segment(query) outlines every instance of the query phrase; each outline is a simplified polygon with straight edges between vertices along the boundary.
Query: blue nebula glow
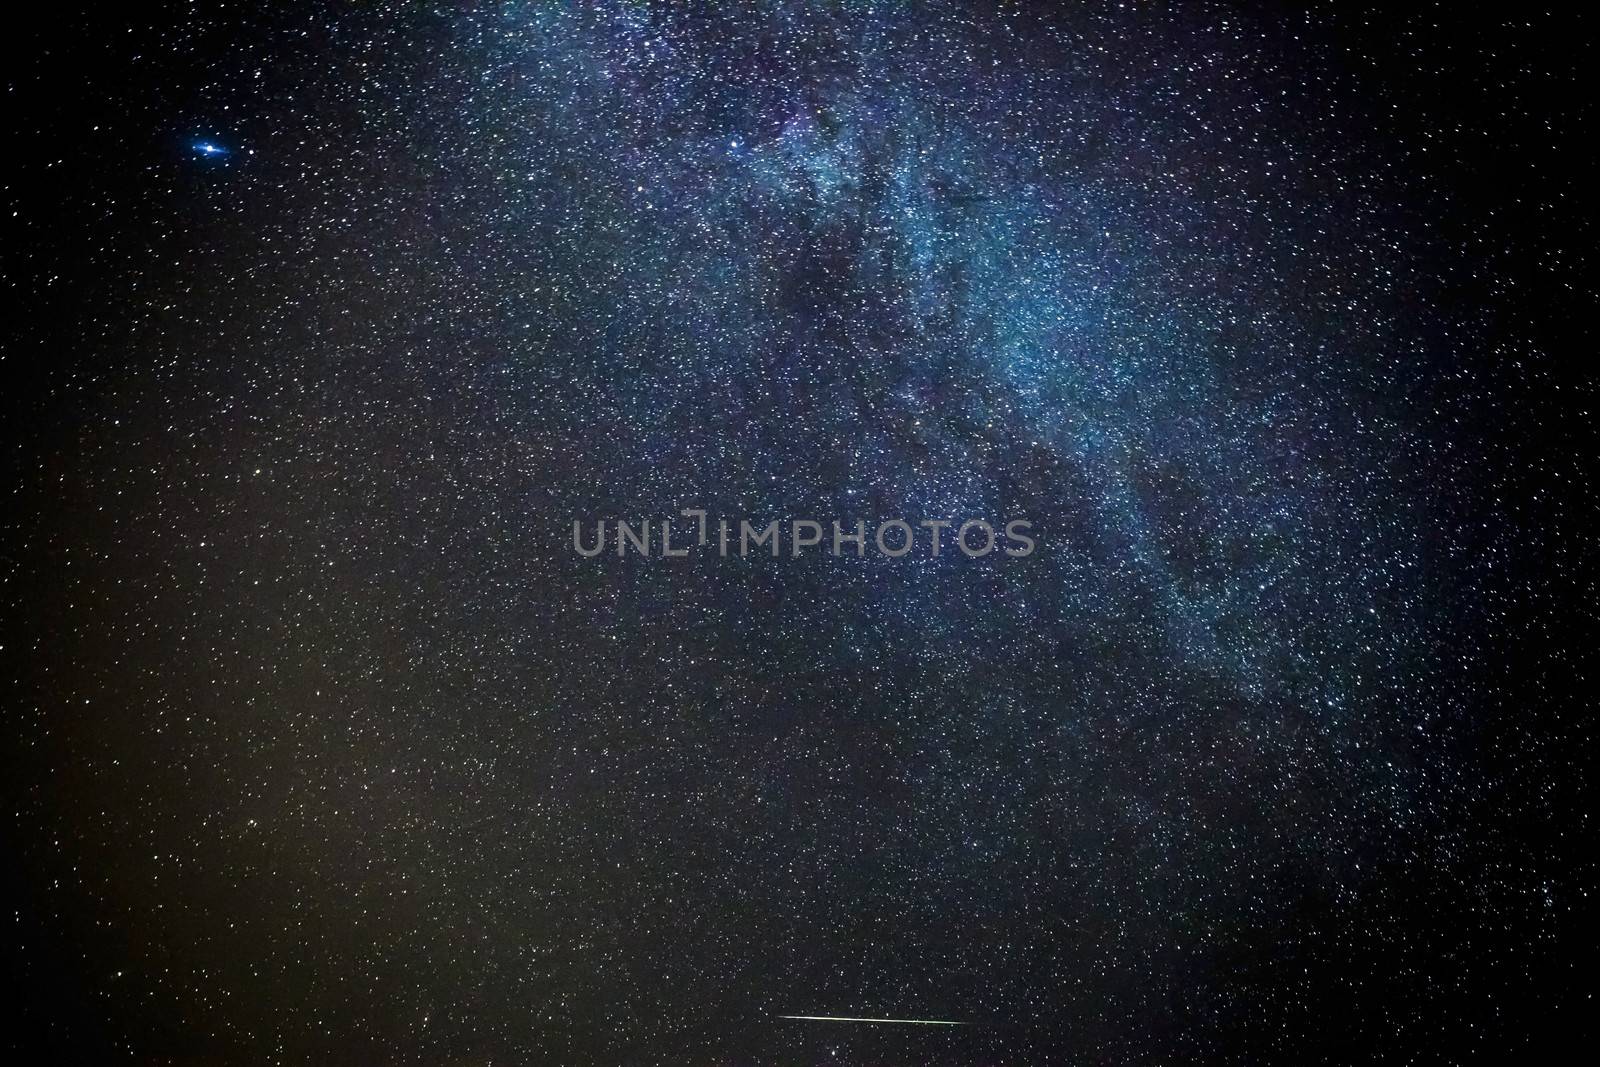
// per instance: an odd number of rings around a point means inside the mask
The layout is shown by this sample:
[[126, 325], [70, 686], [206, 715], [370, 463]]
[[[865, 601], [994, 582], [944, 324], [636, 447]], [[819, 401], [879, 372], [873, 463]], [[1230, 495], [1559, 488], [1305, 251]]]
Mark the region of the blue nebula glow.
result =
[[210, 141], [199, 141], [192, 146], [196, 154], [206, 157], [219, 157], [229, 155], [229, 149]]

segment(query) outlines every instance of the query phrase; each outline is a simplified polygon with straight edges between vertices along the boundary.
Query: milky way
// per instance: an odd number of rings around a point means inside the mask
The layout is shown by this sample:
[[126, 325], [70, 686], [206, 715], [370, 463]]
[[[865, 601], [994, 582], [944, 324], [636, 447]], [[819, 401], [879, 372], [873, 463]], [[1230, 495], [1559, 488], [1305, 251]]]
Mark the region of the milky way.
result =
[[[1593, 868], [1580, 864], [1587, 733], [1571, 596], [1592, 587], [1580, 543], [1591, 383], [1573, 367], [1588, 219], [1576, 202], [1577, 30], [1546, 17], [1248, 14], [1225, 7], [772, 3], [753, 5], [324, 5], [249, 15], [187, 4], [131, 27], [43, 30], [24, 69], [7, 225], [8, 286], [27, 308], [7, 347], [6, 667], [18, 1001], [10, 1042], [81, 1055], [227, 1062], [876, 1063], [1357, 1061], [1537, 1049], [1588, 1003], [1573, 938]], [[675, 518], [685, 509], [752, 520], [1029, 519], [1034, 553], [587, 555], [573, 551], [573, 522]]]

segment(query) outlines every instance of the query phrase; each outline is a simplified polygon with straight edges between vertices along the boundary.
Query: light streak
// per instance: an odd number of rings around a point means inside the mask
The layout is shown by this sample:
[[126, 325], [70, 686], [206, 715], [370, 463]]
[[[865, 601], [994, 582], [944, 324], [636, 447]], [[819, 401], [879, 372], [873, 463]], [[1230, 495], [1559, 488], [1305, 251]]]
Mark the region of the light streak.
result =
[[863, 1017], [852, 1017], [817, 1015], [780, 1015], [776, 1018], [796, 1020], [890, 1024], [907, 1024], [941, 1026], [964, 1026], [968, 1023], [961, 1021]]

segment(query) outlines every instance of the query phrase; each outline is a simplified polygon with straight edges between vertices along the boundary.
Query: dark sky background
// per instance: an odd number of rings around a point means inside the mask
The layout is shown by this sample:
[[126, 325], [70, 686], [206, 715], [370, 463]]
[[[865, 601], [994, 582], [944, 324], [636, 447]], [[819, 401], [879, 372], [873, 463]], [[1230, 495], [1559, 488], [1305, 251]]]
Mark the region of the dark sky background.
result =
[[[1228, 5], [802, 4], [157, 4], [93, 13], [53, 4], [7, 34], [0, 578], [10, 1045], [56, 1063], [755, 1063], [1492, 1062], [1592, 1031], [1590, 756], [1594, 587], [1591, 24], [1524, 6], [1282, 10]], [[1029, 558], [578, 558], [571, 521], [671, 516], [694, 506], [734, 519], [1030, 518], [1040, 546]], [[952, 1028], [780, 1020], [791, 1013], [952, 1020]]]

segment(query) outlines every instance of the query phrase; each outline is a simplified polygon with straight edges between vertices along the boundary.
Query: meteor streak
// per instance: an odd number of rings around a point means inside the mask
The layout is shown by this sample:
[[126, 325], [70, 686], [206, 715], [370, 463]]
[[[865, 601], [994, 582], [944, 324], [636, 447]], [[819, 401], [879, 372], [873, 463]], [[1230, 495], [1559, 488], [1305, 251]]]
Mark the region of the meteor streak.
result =
[[823, 1015], [781, 1015], [777, 1018], [797, 1020], [870, 1023], [885, 1024], [906, 1024], [944, 1026], [956, 1026], [969, 1025], [965, 1022], [941, 1020], [827, 1016]]

